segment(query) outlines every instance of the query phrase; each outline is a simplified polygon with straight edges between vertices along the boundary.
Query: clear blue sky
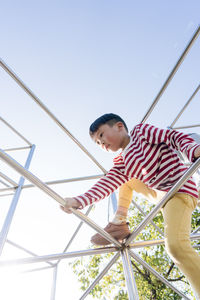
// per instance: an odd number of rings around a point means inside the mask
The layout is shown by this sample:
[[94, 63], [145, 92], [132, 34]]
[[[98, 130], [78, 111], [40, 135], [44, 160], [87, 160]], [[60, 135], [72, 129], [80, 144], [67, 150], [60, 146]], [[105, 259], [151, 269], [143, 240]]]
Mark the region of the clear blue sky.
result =
[[[101, 152], [91, 141], [88, 134], [88, 127], [95, 118], [104, 113], [113, 112], [122, 116], [127, 122], [129, 128], [140, 122], [198, 26], [200, 6], [199, 1], [132, 1], [96, 1], [4, 1], [1, 5], [0, 34], [1, 38], [0, 56], [82, 144], [87, 148], [107, 170], [111, 165], [113, 156]], [[30, 170], [44, 181], [92, 175], [102, 173], [41, 109], [17, 85], [4, 71], [0, 69], [1, 116], [11, 124], [32, 142], [36, 144], [36, 149]], [[55, 202], [38, 191], [33, 190], [23, 192], [9, 235], [10, 239], [41, 255], [62, 252], [78, 221], [62, 213]], [[161, 127], [169, 126], [199, 83], [200, 71], [200, 38], [198, 38], [148, 121]], [[198, 94], [176, 125], [198, 124], [200, 108], [199, 96]], [[61, 185], [53, 188], [63, 196], [72, 196], [84, 192], [92, 182]], [[56, 300], [63, 300], [67, 293], [75, 293], [74, 287], [65, 287], [66, 278], [63, 274], [59, 279], [60, 284]], [[40, 294], [35, 289], [28, 299], [48, 300], [51, 276]], [[19, 141], [2, 128], [2, 147], [21, 145]], [[101, 226], [106, 223], [107, 200], [97, 205], [103, 214], [93, 216]], [[87, 248], [92, 231], [86, 227], [81, 235], [86, 234], [86, 241], [77, 242], [70, 250]], [[2, 225], [11, 198], [7, 197], [7, 202], [2, 202], [1, 219]], [[22, 257], [27, 256], [8, 248], [4, 255], [10, 257]], [[14, 293], [20, 293], [20, 300], [27, 299], [26, 291], [19, 290], [24, 285], [20, 282]], [[20, 154], [12, 153], [23, 165], [26, 153]], [[40, 280], [37, 271], [31, 279], [36, 287]], [[28, 279], [24, 279], [28, 287], [33, 288]], [[3, 300], [9, 300], [13, 297], [8, 294]]]

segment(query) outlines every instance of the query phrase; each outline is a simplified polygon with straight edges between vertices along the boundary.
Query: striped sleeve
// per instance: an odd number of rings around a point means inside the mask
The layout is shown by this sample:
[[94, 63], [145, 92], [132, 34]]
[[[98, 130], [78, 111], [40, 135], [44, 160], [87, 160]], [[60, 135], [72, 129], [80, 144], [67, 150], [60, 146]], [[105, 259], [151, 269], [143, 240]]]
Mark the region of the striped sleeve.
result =
[[79, 196], [73, 198], [80, 202], [81, 206], [80, 208], [84, 208], [85, 206], [90, 205], [109, 196], [112, 193], [119, 187], [127, 181], [128, 181], [128, 177], [122, 171], [122, 170], [121, 166], [115, 166], [103, 177], [90, 189], [85, 193]]
[[200, 146], [188, 135], [174, 130], [165, 129], [161, 129], [148, 124], [140, 124], [135, 127], [138, 127], [141, 135], [148, 143], [155, 144], [165, 143], [166, 144], [170, 147], [176, 150], [184, 153], [188, 158], [190, 162], [193, 162], [195, 159], [194, 155], [195, 149]]

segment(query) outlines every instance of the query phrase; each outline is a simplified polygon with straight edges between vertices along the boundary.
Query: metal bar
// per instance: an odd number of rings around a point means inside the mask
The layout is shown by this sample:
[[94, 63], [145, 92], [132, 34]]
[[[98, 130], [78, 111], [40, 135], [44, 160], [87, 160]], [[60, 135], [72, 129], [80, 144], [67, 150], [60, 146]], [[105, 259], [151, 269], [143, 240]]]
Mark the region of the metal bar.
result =
[[76, 251], [72, 252], [65, 253], [61, 253], [48, 255], [35, 257], [31, 257], [14, 260], [0, 260], [0, 267], [4, 267], [15, 266], [23, 264], [28, 264], [44, 262], [55, 260], [64, 259], [70, 258], [79, 257], [90, 255], [94, 255], [105, 254], [115, 252], [117, 252], [119, 249], [115, 247], [102, 247], [104, 248], [93, 249]]
[[134, 277], [133, 270], [131, 262], [129, 255], [128, 249], [127, 248], [123, 248], [125, 249], [121, 250], [121, 253], [123, 265], [123, 269], [125, 277], [126, 284], [128, 292], [129, 300], [139, 300], [139, 296], [137, 290], [137, 288]]
[[56, 266], [53, 271], [53, 279], [51, 293], [51, 298], [49, 299], [54, 300], [55, 300], [56, 294], [56, 287], [57, 275], [58, 267]]
[[155, 106], [161, 97], [163, 93], [169, 84], [175, 74], [186, 56], [190, 49], [193, 44], [198, 37], [198, 36], [200, 32], [200, 26], [199, 26], [194, 34], [192, 38], [186, 47], [184, 51], [180, 57], [176, 64], [167, 78], [163, 85], [161, 89], [153, 101], [153, 102], [150, 107], [146, 114], [141, 122], [144, 123], [147, 119], [153, 110]]
[[[129, 244], [129, 247], [132, 248], [138, 248], [154, 246], [164, 244], [165, 240], [163, 239], [159, 239], [155, 240], [146, 240], [148, 241], [144, 240], [135, 242], [133, 244]], [[191, 234], [190, 236], [190, 240], [199, 240], [200, 238], [200, 234]]]
[[7, 187], [11, 187], [9, 185], [2, 180], [0, 180], [0, 183]]
[[4, 60], [0, 60], [0, 64], [5, 71], [16, 81], [19, 86], [21, 86], [24, 91], [42, 108], [59, 127], [74, 141], [89, 158], [105, 173], [107, 173], [107, 172], [100, 164], [88, 151], [69, 131], [56, 117], [42, 102], [23, 82], [22, 81], [3, 61]]
[[2, 197], [14, 195], [14, 193], [10, 193], [6, 194], [0, 195], [0, 197]]
[[10, 178], [6, 175], [1, 172], [0, 173], [0, 177], [1, 177], [7, 181], [8, 182], [15, 187], [17, 186], [17, 183]]
[[156, 271], [142, 259], [136, 254], [133, 251], [129, 250], [130, 255], [139, 263], [146, 269], [150, 272], [162, 282], [167, 286], [177, 293], [177, 294], [185, 299], [190, 300], [189, 298], [175, 287], [167, 280], [161, 275]]
[[119, 258], [120, 254], [120, 252], [118, 252], [110, 261], [108, 264], [103, 270], [97, 277], [94, 281], [88, 288], [79, 300], [81, 300], [85, 299], [90, 292], [95, 286], [103, 277], [108, 271], [117, 260]]
[[[148, 215], [141, 209], [141, 208], [133, 199], [132, 201], [135, 206], [143, 215], [144, 216]], [[155, 227], [155, 229], [163, 236], [164, 235], [163, 231], [152, 221], [149, 222]]]
[[[30, 251], [23, 247], [7, 239], [6, 242], [11, 245], [29, 254], [32, 256], [37, 257], [38, 255], [34, 253], [31, 251]], [[53, 267], [56, 265], [50, 262], [45, 262], [48, 264], [52, 266]]]
[[[1, 121], [8, 127], [16, 134], [30, 146], [32, 146], [32, 143], [31, 143], [23, 136], [14, 128], [6, 121], [1, 117], [0, 116], [0, 121]], [[1, 61], [0, 59], [0, 63], [1, 65]]]
[[19, 150], [23, 150], [30, 149], [30, 146], [26, 147], [20, 147], [12, 148], [2, 149], [6, 152]]
[[[79, 231], [83, 224], [83, 221], [81, 221], [77, 227], [74, 233], [69, 241], [67, 245], [63, 251], [64, 254], [70, 246], [73, 241], [75, 237]], [[93, 207], [94, 206], [90, 206], [87, 211], [85, 215], [87, 216]], [[58, 260], [57, 265], [58, 265], [61, 260]]]
[[[79, 181], [90, 180], [101, 178], [101, 177], [105, 175], [103, 174], [101, 174], [99, 175], [86, 176], [82, 177], [68, 179], [58, 180], [43, 182], [47, 185], [54, 185], [66, 183]], [[33, 184], [29, 184], [25, 185], [22, 188], [22, 189], [29, 188], [37, 187]], [[14, 187], [9, 187], [11, 188], [6, 188], [0, 189], [0, 192], [2, 192], [10, 190], [14, 190], [16, 188]]]
[[[52, 260], [56, 260], [63, 259], [78, 257], [90, 255], [96, 255], [117, 252], [119, 249], [115, 247], [106, 247], [105, 245], [105, 247], [93, 249], [76, 251], [72, 252], [55, 254], [42, 256], [24, 258], [15, 260], [0, 260], [0, 267], [6, 267], [15, 265], [26, 264], [37, 263], [44, 262], [48, 262]], [[133, 244], [129, 245], [132, 247], [132, 246], [136, 248], [143, 247], [152, 246], [165, 243], [164, 242], [164, 238], [160, 240], [144, 241], [136, 242], [132, 245]], [[200, 239], [200, 234], [194, 234], [190, 236], [190, 239], [193, 240]]]
[[192, 233], [193, 234], [197, 233], [200, 229], [200, 225], [199, 227], [195, 229]]
[[[59, 195], [42, 182], [42, 181], [18, 163], [11, 157], [2, 150], [0, 148], [0, 158], [31, 182], [59, 203], [64, 206], [65, 204], [65, 200]], [[112, 243], [118, 247], [121, 247], [121, 244], [109, 234], [95, 223], [95, 222], [91, 220], [78, 210], [71, 208], [72, 213], [74, 214], [103, 236], [105, 238]]]
[[172, 124], [168, 127], [173, 128], [174, 125], [180, 117], [189, 104], [192, 100], [199, 90], [200, 88], [200, 83], [194, 92], [184, 106], [178, 114], [172, 123]]
[[[21, 192], [22, 189], [20, 188], [23, 186], [25, 179], [24, 177], [21, 177], [19, 181], [18, 188], [17, 188], [14, 196], [9, 209], [3, 225], [0, 236], [0, 255], [2, 254], [3, 248], [6, 241], [9, 230], [18, 202]], [[28, 169], [30, 165], [33, 154], [35, 149], [35, 145], [33, 145], [30, 150], [28, 157], [25, 164], [25, 169]]]
[[189, 125], [177, 127], [174, 127], [172, 128], [176, 130], [177, 129], [182, 129], [193, 128], [200, 127], [200, 124], [196, 124], [198, 125]]
[[25, 271], [19, 272], [23, 274], [35, 272], [45, 270], [55, 268], [55, 265], [51, 265], [53, 266], [48, 266], [39, 268], [29, 269]]
[[133, 232], [127, 240], [126, 239], [125, 245], [127, 246], [142, 230], [156, 215], [158, 212], [171, 198], [181, 187], [188, 179], [188, 178], [192, 176], [195, 171], [199, 168], [200, 164], [200, 158], [198, 158], [195, 163], [193, 163], [190, 167], [184, 174], [170, 190], [163, 198], [148, 215], [139, 225]]

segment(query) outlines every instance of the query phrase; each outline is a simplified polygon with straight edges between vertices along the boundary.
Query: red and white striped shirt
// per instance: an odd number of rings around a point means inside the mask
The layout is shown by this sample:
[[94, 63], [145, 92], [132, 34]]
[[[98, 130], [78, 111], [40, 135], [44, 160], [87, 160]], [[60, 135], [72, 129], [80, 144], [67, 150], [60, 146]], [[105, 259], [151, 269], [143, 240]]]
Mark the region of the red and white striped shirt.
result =
[[[82, 208], [108, 196], [124, 183], [135, 177], [143, 182], [151, 188], [157, 189], [163, 191], [169, 191], [172, 186], [182, 177], [187, 168], [180, 159], [176, 151], [180, 151], [186, 154], [190, 162], [194, 162], [194, 151], [199, 145], [190, 137], [186, 134], [172, 130], [164, 129], [160, 129], [148, 124], [139, 124], [134, 127], [130, 134], [130, 142], [124, 150], [114, 160], [114, 167], [92, 187], [92, 188], [82, 195], [75, 197], [81, 204]], [[179, 192], [189, 194], [198, 199], [198, 192], [192, 176], [180, 189]]]

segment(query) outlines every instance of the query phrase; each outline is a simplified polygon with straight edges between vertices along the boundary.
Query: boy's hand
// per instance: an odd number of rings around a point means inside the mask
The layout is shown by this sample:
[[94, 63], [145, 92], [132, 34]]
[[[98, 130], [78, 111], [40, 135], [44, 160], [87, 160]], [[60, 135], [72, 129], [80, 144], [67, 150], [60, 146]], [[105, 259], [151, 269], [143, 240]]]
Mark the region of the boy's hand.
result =
[[69, 214], [70, 214], [73, 212], [69, 209], [71, 208], [78, 209], [80, 206], [80, 204], [76, 199], [72, 198], [65, 198], [65, 204], [64, 206], [60, 206], [62, 210]]

